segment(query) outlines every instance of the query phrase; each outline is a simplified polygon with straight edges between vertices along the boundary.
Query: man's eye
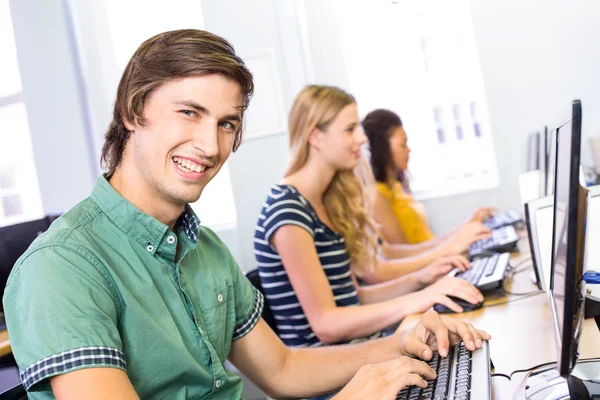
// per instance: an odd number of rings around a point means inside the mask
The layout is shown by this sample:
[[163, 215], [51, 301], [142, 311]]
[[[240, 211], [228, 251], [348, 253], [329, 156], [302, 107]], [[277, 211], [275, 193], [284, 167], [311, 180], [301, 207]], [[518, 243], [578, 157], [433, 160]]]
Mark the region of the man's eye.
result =
[[236, 128], [236, 126], [230, 122], [226, 121], [224, 121], [220, 123], [221, 127], [222, 127], [228, 130], [235, 130]]
[[181, 113], [187, 116], [192, 117], [196, 115], [197, 114], [193, 111], [189, 110], [180, 110], [180, 114]]

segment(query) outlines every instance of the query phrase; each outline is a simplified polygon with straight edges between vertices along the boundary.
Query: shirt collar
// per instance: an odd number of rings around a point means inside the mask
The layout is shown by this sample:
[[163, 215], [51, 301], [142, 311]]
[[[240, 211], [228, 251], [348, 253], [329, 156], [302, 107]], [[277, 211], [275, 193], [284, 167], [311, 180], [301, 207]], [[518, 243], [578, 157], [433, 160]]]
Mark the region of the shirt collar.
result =
[[[98, 179], [92, 191], [91, 197], [113, 223], [138, 242], [144, 247], [151, 246], [156, 249], [169, 231], [168, 226], [159, 221], [153, 217], [141, 211], [117, 192], [110, 184], [102, 174]], [[200, 225], [200, 220], [189, 205], [190, 204], [186, 204], [182, 213], [176, 223], [175, 227], [175, 231], [181, 229], [195, 246], [197, 244]]]

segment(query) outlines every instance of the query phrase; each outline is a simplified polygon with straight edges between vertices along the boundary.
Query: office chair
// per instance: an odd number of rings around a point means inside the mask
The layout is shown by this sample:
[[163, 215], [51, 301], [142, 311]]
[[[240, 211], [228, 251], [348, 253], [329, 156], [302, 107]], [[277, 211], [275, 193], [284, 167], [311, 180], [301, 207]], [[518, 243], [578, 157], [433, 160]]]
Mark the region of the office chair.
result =
[[0, 394], [0, 400], [27, 400], [28, 396], [26, 391], [22, 384], [19, 384], [1, 393]]
[[[268, 305], [266, 300], [263, 308], [262, 317], [265, 321], [276, 334], [278, 334], [274, 317], [269, 306]], [[258, 290], [265, 296], [264, 290], [263, 290], [258, 270], [257, 268], [246, 273], [246, 276], [256, 289]]]

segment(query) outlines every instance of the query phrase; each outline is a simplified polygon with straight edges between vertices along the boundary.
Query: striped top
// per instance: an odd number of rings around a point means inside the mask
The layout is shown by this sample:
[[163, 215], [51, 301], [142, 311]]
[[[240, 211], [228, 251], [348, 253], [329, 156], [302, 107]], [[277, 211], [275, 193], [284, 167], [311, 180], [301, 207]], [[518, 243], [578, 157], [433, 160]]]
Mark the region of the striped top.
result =
[[[287, 225], [296, 225], [306, 230], [314, 238], [315, 246], [320, 261], [328, 280], [338, 307], [353, 306], [359, 305], [359, 298], [351, 276], [349, 255], [345, 247], [344, 238], [338, 233], [334, 232], [319, 219], [311, 205], [293, 186], [283, 184], [272, 187], [260, 213], [255, 231], [254, 250], [260, 277], [267, 303], [273, 313], [279, 336], [286, 345], [292, 347], [319, 346], [323, 344], [313, 332], [291, 284], [278, 253], [269, 243], [274, 233], [281, 227]], [[363, 340], [380, 336], [379, 332], [370, 337], [358, 340]]]

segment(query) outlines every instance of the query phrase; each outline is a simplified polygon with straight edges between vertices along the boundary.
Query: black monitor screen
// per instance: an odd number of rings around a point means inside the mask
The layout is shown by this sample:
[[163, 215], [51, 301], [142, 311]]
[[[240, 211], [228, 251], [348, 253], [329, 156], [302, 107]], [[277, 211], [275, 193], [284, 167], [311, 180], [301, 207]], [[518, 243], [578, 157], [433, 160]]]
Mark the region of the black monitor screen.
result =
[[581, 142], [581, 105], [579, 101], [574, 101], [572, 119], [558, 129], [557, 139], [554, 205], [554, 217], [552, 253], [552, 269], [550, 298], [555, 329], [559, 372], [567, 377], [576, 360], [576, 355], [578, 336], [578, 326], [581, 319], [581, 308], [583, 296], [581, 292], [585, 232], [586, 190], [579, 185], [579, 173]]
[[555, 178], [556, 158], [556, 141], [557, 129], [553, 129], [549, 132], [548, 141], [549, 139], [548, 160], [548, 164], [546, 180], [546, 189], [545, 196], [552, 196], [554, 193]]
[[539, 159], [539, 165], [541, 189], [540, 192], [541, 196], [545, 196], [550, 195], [547, 193], [548, 167], [548, 152], [549, 132], [547, 126], [540, 134]]

